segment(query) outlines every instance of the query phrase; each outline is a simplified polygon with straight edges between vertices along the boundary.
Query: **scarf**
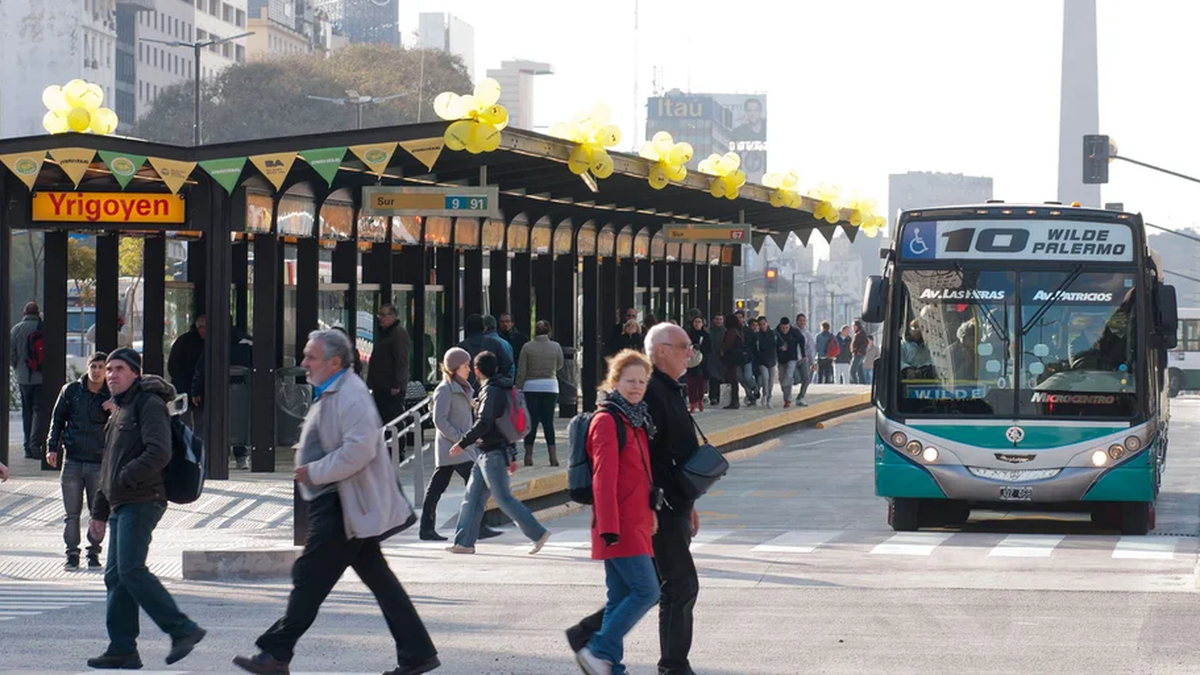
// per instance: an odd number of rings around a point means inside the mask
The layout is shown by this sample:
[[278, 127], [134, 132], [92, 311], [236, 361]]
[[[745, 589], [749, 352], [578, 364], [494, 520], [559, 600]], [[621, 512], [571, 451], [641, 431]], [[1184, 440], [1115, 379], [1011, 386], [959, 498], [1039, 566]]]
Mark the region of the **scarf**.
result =
[[644, 399], [636, 405], [631, 404], [622, 397], [616, 390], [608, 392], [605, 400], [605, 404], [610, 404], [625, 417], [629, 420], [632, 426], [636, 428], [641, 427], [646, 429], [648, 435], [653, 436], [653, 425], [650, 418], [647, 405]]

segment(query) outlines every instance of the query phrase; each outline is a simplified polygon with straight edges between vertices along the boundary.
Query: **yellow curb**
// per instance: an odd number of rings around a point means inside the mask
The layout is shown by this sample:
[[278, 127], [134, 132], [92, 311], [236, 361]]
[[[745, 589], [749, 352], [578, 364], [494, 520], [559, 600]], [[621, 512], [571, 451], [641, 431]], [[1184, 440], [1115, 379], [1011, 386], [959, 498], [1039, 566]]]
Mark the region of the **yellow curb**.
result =
[[815, 426], [816, 429], [826, 429], [838, 426], [846, 422], [871, 416], [873, 413], [868, 409], [853, 412], [819, 422]]

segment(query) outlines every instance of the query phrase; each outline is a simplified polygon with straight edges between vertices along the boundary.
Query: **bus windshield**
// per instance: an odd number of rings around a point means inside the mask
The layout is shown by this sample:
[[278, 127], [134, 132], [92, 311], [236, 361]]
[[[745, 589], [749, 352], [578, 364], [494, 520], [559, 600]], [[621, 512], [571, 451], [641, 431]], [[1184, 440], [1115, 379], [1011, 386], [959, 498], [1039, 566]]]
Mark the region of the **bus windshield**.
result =
[[1078, 267], [1061, 271], [905, 270], [900, 275], [902, 290], [900, 350], [897, 407], [900, 414], [1016, 416], [1031, 417], [1129, 417], [1135, 412], [1137, 368], [1134, 311], [1134, 275], [1084, 271]]

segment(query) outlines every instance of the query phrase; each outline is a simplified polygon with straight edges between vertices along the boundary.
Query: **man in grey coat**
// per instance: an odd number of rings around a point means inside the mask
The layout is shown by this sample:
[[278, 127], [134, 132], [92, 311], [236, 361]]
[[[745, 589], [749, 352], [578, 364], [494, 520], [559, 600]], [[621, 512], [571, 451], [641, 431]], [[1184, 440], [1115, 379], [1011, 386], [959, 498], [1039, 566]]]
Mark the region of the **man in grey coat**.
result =
[[715, 346], [710, 354], [705, 357], [705, 364], [708, 369], [709, 387], [709, 403], [715, 406], [720, 405], [721, 395], [721, 387], [724, 381], [724, 366], [720, 357], [721, 346], [724, 342], [726, 331], [724, 324], [724, 316], [717, 314], [712, 317], [711, 324], [708, 330], [711, 345]]
[[41, 457], [49, 422], [49, 418], [41, 394], [43, 379], [41, 358], [42, 324], [39, 306], [33, 302], [25, 304], [22, 320], [13, 327], [10, 334], [10, 364], [14, 372], [19, 389], [24, 438], [24, 454], [27, 459], [37, 459]]

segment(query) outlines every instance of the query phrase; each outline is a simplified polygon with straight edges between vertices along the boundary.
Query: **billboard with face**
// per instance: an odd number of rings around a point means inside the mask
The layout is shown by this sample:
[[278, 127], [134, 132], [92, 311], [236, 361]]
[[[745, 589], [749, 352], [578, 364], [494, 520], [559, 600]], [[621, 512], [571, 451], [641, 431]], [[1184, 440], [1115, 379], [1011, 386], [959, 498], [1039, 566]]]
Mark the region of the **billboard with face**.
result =
[[732, 113], [731, 139], [728, 150], [739, 153], [742, 161], [742, 170], [746, 173], [748, 181], [760, 183], [767, 170], [767, 152], [768, 148], [766, 106], [766, 94], [713, 94], [713, 99]]

